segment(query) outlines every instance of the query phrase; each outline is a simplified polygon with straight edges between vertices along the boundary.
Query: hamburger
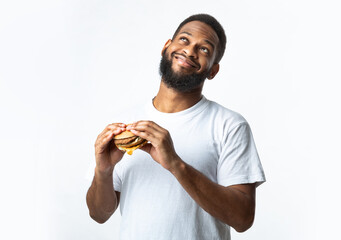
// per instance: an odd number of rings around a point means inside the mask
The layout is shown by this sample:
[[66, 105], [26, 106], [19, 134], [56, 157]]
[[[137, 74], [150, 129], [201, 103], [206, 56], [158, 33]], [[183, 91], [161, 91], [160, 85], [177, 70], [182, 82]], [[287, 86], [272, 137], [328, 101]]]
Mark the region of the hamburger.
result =
[[135, 135], [131, 132], [127, 130], [119, 134], [114, 136], [114, 142], [118, 149], [119, 149], [128, 153], [126, 154], [132, 155], [133, 151], [141, 147], [147, 143], [147, 140]]

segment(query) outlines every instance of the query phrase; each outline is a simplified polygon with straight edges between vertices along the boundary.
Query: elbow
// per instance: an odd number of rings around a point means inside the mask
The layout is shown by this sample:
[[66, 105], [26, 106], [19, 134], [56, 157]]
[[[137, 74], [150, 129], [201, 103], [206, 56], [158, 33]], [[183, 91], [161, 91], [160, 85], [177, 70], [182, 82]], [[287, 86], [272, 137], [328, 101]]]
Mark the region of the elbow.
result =
[[250, 216], [241, 220], [239, 223], [232, 227], [239, 233], [241, 233], [246, 231], [253, 225], [254, 219], [254, 215]]
[[247, 226], [249, 225], [244, 225], [242, 226], [234, 227], [234, 228], [238, 233], [242, 233], [248, 230], [252, 225]]
[[95, 221], [100, 224], [104, 224], [108, 219], [108, 218], [101, 217], [91, 212], [89, 212], [90, 217]]

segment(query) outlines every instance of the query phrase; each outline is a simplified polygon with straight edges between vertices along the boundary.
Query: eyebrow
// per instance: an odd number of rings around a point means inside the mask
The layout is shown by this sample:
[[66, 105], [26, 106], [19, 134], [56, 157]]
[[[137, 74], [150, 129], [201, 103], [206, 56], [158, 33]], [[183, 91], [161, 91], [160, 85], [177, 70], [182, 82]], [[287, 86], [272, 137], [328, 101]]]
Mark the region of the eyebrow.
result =
[[[215, 48], [214, 44], [210, 41], [206, 39], [204, 41], [210, 45], [211, 45], [214, 50]], [[179, 34], [186, 34], [190, 36], [192, 36], [192, 34], [188, 32], [184, 31]]]

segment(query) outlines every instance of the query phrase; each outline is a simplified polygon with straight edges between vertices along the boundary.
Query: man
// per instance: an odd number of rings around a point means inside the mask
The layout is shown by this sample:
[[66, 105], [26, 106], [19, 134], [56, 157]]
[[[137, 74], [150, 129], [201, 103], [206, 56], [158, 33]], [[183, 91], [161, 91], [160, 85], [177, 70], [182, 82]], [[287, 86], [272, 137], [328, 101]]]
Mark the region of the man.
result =
[[[249, 126], [242, 116], [215, 103], [206, 99], [202, 94], [205, 79], [213, 79], [219, 70], [219, 62], [225, 51], [226, 38], [223, 28], [213, 17], [203, 14], [190, 16], [180, 24], [172, 39], [167, 41], [162, 51], [162, 59], [160, 65], [161, 82], [159, 91], [154, 99], [145, 106], [129, 111], [130, 117], [120, 115], [120, 123], [109, 124], [98, 137], [95, 144], [96, 165], [94, 180], [86, 196], [91, 218], [100, 223], [104, 223], [114, 212], [120, 204], [122, 218], [120, 235], [121, 239], [174, 239], [178, 240], [205, 239], [230, 239], [230, 225], [238, 232], [246, 231], [253, 223], [255, 211], [255, 197], [256, 187], [265, 180], [263, 170], [255, 146]], [[116, 148], [112, 140], [114, 136], [126, 129], [150, 142], [135, 152], [129, 157]]]

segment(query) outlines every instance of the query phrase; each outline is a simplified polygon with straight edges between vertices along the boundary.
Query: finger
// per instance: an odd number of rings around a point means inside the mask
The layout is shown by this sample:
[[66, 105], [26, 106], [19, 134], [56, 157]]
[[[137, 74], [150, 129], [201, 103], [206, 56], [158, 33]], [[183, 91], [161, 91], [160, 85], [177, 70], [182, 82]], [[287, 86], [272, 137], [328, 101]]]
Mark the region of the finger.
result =
[[157, 137], [151, 132], [144, 131], [140, 131], [131, 129], [130, 131], [135, 135], [145, 139], [150, 142], [153, 143], [157, 141]]
[[158, 131], [163, 132], [161, 131], [166, 130], [154, 122], [152, 121], [145, 120], [141, 120], [139, 121], [138, 121], [127, 126], [127, 129], [131, 128], [131, 129], [135, 128], [139, 126], [147, 126], [153, 128]]
[[157, 136], [159, 131], [158, 130], [153, 127], [155, 126], [143, 125], [136, 125], [136, 126], [131, 128], [130, 130], [133, 130], [141, 132], [146, 132], [154, 135], [156, 134]]
[[119, 129], [117, 128], [124, 129], [125, 131], [126, 125], [127, 124], [122, 123], [111, 123], [113, 124], [109, 124], [106, 128], [106, 130], [112, 130]]
[[139, 121], [135, 123], [130, 127], [130, 131], [136, 135], [148, 140], [150, 142], [151, 142], [154, 147], [157, 147], [161, 145], [165, 140], [169, 138], [169, 132], [155, 123], [151, 121]]
[[140, 149], [148, 153], [150, 153], [151, 147], [152, 149], [152, 144], [150, 143], [148, 143], [139, 148]]
[[128, 125], [127, 129], [130, 130], [137, 130], [135, 131], [150, 133], [148, 134], [153, 135], [156, 137], [162, 137], [166, 132], [166, 130], [162, 128], [153, 122], [149, 121], [140, 121], [136, 123], [129, 127]]
[[108, 132], [109, 131], [116, 130], [114, 129], [120, 128], [125, 129], [125, 126], [127, 126], [123, 123], [113, 123], [108, 125], [107, 125], [105, 129], [98, 135], [98, 137], [102, 136]]
[[163, 141], [161, 140], [164, 138], [156, 136], [152, 133], [148, 132], [143, 132], [132, 130], [131, 131], [132, 133], [136, 135], [141, 137], [141, 138], [145, 139], [150, 143], [151, 143], [153, 147], [157, 148], [161, 146]]
[[152, 121], [144, 121], [145, 124], [146, 122], [146, 124], [151, 126], [155, 129], [161, 132], [165, 131], [165, 129], [161, 127], [161, 126], [156, 123]]
[[106, 146], [113, 137], [118, 134], [124, 131], [125, 131], [125, 127], [121, 127], [126, 125], [124, 124], [119, 123], [117, 124], [110, 124], [103, 130], [101, 134], [99, 134], [96, 141], [96, 145], [100, 146], [100, 148], [105, 148]]

